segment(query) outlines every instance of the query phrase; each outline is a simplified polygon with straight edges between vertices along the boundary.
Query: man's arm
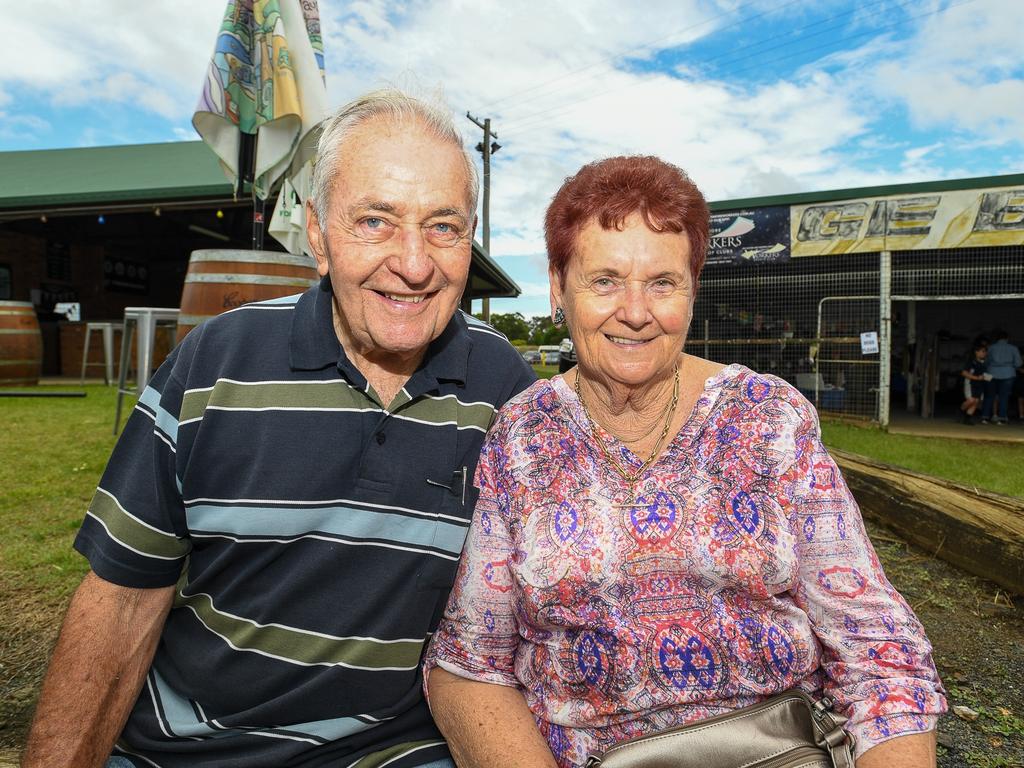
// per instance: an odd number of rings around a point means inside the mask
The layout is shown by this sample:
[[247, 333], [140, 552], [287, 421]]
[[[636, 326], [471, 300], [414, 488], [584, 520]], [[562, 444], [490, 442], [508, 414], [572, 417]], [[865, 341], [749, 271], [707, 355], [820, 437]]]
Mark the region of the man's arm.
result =
[[856, 768], [933, 768], [936, 764], [936, 736], [934, 731], [930, 731], [893, 738], [881, 743], [865, 752], [856, 762]]
[[103, 765], [122, 730], [147, 674], [174, 596], [174, 586], [151, 589], [141, 589], [118, 586], [88, 572], [72, 599], [46, 676], [23, 758], [22, 768], [58, 768], [65, 766], [92, 768]]
[[545, 740], [540, 733], [520, 691], [511, 687], [461, 678], [439, 667], [430, 670], [428, 679], [429, 701], [433, 717], [448, 743], [458, 768], [556, 768], [556, 764]]

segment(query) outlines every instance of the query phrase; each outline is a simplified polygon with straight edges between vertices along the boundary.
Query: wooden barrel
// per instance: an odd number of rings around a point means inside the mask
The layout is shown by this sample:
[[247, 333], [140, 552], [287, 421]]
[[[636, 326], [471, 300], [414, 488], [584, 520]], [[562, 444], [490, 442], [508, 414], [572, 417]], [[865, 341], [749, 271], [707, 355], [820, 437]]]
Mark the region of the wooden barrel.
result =
[[29, 302], [0, 301], [0, 387], [14, 387], [37, 384], [41, 373], [43, 349], [41, 332], [33, 304]]
[[178, 322], [177, 338], [179, 342], [194, 327], [209, 318], [248, 303], [301, 293], [317, 281], [316, 265], [313, 257], [277, 252], [247, 250], [208, 249], [193, 251], [185, 279]]

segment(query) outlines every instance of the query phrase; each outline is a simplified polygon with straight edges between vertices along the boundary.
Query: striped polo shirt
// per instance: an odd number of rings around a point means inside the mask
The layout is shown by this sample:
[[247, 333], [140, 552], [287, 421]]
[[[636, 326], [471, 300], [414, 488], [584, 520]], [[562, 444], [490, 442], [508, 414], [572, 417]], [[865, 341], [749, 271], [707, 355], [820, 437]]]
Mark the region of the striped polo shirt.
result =
[[449, 593], [477, 494], [472, 481], [482, 440], [499, 406], [534, 381], [532, 371], [498, 331], [460, 312], [453, 318], [395, 400], [385, 406], [342, 350], [333, 329], [331, 283], [326, 279], [302, 295], [244, 306], [215, 318], [192, 331], [149, 382], [111, 457], [74, 545], [101, 578], [130, 587], [178, 586], [154, 662], [115, 752], [142, 766], [335, 766], [408, 768], [449, 754], [421, 697], [419, 662]]

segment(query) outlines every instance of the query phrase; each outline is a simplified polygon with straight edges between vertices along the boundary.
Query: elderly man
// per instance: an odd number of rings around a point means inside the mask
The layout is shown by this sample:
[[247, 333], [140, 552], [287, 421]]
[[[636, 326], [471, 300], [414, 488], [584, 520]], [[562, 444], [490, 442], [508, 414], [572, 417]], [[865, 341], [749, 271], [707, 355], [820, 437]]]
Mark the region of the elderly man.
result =
[[468, 277], [477, 189], [475, 169], [447, 112], [397, 92], [370, 93], [337, 112], [323, 131], [307, 232], [323, 281], [304, 295], [241, 307], [195, 329], [152, 379], [116, 448], [75, 543], [92, 567], [73, 599], [43, 689], [23, 766], [344, 766], [358, 768], [452, 765], [421, 696], [420, 658], [445, 604], [476, 496], [472, 479], [482, 438], [498, 406], [532, 382], [532, 372], [499, 333], [456, 311]]

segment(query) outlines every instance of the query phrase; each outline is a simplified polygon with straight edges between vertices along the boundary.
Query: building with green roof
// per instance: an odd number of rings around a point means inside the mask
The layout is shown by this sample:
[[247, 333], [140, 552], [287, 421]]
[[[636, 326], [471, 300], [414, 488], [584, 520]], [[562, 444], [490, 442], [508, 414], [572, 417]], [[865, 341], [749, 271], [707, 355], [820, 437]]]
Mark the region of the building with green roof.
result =
[[[237, 199], [214, 154], [203, 141], [189, 142], [11, 152], [0, 152], [0, 300], [31, 301], [36, 308], [44, 338], [44, 374], [68, 373], [81, 364], [80, 351], [70, 350], [75, 360], [61, 360], [60, 328], [64, 321], [52, 311], [58, 301], [80, 302], [83, 321], [120, 320], [127, 305], [178, 307], [191, 252], [211, 248], [248, 249], [252, 242], [252, 200]], [[464, 306], [473, 299], [518, 296], [521, 289], [476, 242]], [[285, 250], [270, 235], [264, 235], [264, 249]], [[268, 219], [276, 200], [267, 204]]]

